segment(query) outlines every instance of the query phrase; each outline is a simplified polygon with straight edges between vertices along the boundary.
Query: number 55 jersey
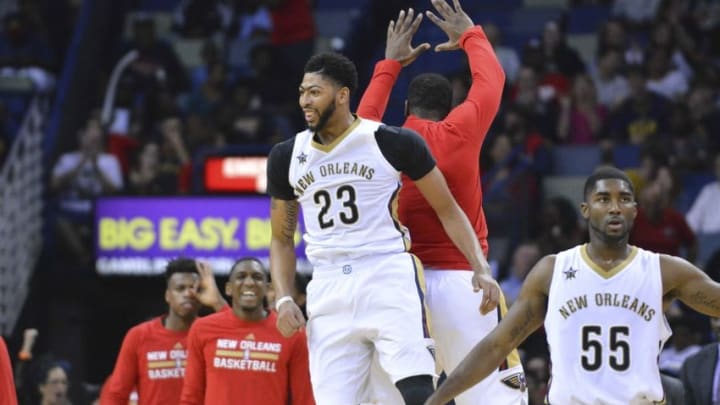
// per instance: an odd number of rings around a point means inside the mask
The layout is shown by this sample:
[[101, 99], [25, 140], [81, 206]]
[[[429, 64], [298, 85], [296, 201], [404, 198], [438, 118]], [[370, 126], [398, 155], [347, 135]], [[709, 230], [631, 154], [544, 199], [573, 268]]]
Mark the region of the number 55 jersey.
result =
[[633, 246], [627, 259], [610, 270], [602, 269], [588, 258], [587, 245], [581, 245], [557, 254], [550, 286], [545, 326], [552, 364], [548, 403], [555, 405], [581, 404], [594, 405], [659, 404], [665, 402], [658, 366], [658, 355], [670, 332], [663, 313], [662, 300], [663, 291], [659, 258], [657, 254]]
[[354, 261], [365, 256], [401, 253], [409, 250], [409, 238], [406, 228], [397, 221], [397, 204], [401, 172], [416, 180], [428, 174], [435, 166], [435, 162], [423, 139], [410, 130], [384, 125], [378, 122], [357, 118], [350, 127], [330, 144], [321, 144], [314, 133], [308, 130], [301, 132], [294, 138], [276, 145], [271, 152], [268, 161], [268, 193], [275, 198], [286, 200], [298, 200], [302, 207], [308, 256], [316, 271], [339, 261]]

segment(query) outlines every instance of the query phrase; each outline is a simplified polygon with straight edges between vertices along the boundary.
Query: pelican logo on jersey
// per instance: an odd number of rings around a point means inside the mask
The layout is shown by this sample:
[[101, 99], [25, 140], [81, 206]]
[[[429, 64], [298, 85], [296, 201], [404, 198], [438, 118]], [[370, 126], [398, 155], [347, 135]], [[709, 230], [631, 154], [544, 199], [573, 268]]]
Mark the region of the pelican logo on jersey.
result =
[[227, 339], [218, 339], [216, 343], [216, 350], [213, 364], [215, 368], [222, 368], [246, 371], [276, 373], [277, 369], [276, 363], [279, 359], [283, 343], [256, 341], [254, 334], [248, 334], [243, 340]]
[[577, 296], [565, 302], [558, 310], [563, 319], [567, 319], [573, 314], [594, 304], [597, 307], [615, 307], [627, 309], [635, 313], [643, 319], [648, 322], [652, 320], [657, 311], [646, 303], [636, 298], [626, 294], [610, 293], [596, 293], [590, 301], [586, 295]]
[[181, 343], [177, 342], [172, 350], [166, 351], [151, 351], [146, 353], [148, 374], [150, 380], [159, 379], [184, 378], [187, 354]]
[[518, 389], [524, 392], [527, 386], [525, 374], [521, 372], [519, 373], [515, 373], [506, 377], [502, 379], [503, 384], [513, 389]]

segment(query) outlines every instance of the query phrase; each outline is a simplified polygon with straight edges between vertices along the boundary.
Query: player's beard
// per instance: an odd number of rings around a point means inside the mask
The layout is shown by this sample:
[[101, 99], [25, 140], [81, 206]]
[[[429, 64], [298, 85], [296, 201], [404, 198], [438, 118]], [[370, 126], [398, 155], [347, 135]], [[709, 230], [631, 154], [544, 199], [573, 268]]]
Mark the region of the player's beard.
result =
[[336, 109], [336, 102], [333, 98], [333, 101], [320, 115], [318, 122], [315, 126], [308, 125], [308, 128], [312, 131], [316, 133], [322, 130], [325, 126]]
[[609, 245], [615, 245], [619, 244], [624, 241], [627, 242], [629, 238], [629, 235], [631, 230], [631, 226], [626, 226], [624, 230], [621, 234], [615, 235], [608, 235], [607, 231], [589, 221], [588, 222], [590, 228], [598, 235], [599, 235], [603, 242]]

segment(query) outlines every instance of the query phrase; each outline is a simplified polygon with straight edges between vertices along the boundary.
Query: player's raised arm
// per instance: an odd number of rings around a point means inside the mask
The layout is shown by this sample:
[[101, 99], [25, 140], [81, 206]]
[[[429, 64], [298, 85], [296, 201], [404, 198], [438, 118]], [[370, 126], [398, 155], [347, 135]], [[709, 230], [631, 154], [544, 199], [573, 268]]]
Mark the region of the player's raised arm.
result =
[[382, 120], [393, 87], [402, 67], [409, 65], [419, 56], [430, 48], [430, 43], [424, 43], [413, 48], [412, 40], [419, 27], [423, 17], [421, 13], [415, 14], [411, 7], [406, 13], [405, 9], [400, 11], [397, 20], [391, 20], [388, 25], [385, 53], [385, 58], [376, 64], [371, 81], [363, 95], [356, 113], [363, 118], [379, 121]]
[[664, 294], [669, 297], [678, 299], [695, 310], [704, 314], [714, 317], [720, 317], [720, 284], [714, 281], [704, 272], [684, 259], [668, 255], [660, 255], [660, 263], [662, 271]]
[[511, 307], [506, 315], [494, 330], [475, 346], [426, 403], [426, 405], [441, 405], [445, 404], [486, 377], [499, 366], [508, 354], [520, 344], [533, 332], [540, 327], [544, 319], [547, 308], [547, 294], [552, 275], [555, 260], [555, 256], [551, 255], [540, 260], [529, 273], [524, 283], [518, 299]]

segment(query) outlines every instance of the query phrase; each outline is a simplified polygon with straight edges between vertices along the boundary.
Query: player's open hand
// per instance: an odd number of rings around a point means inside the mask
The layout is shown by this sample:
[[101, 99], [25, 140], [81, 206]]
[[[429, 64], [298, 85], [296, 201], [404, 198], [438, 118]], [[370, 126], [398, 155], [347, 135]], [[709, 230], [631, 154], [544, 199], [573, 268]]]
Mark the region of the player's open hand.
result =
[[490, 276], [488, 272], [483, 272], [475, 271], [472, 278], [473, 290], [476, 292], [483, 291], [483, 298], [479, 310], [484, 315], [492, 311], [497, 307], [500, 297], [500, 288], [497, 282]]
[[448, 35], [448, 41], [438, 45], [434, 48], [436, 52], [454, 50], [459, 48], [459, 40], [461, 36], [465, 31], [474, 26], [472, 19], [463, 11], [458, 0], [453, 0], [454, 9], [444, 0], [432, 0], [432, 3], [439, 17], [431, 11], [426, 12], [427, 17]]
[[305, 319], [303, 313], [295, 302], [291, 301], [288, 301], [283, 303], [278, 309], [277, 323], [276, 324], [278, 329], [284, 337], [289, 337], [305, 326]]
[[219, 290], [211, 267], [208, 263], [200, 261], [196, 261], [196, 268], [200, 277], [194, 293], [196, 299], [203, 305], [211, 307], [217, 311], [221, 309], [226, 303]]
[[406, 13], [404, 9], [400, 11], [397, 20], [391, 20], [388, 25], [385, 58], [398, 61], [402, 66], [406, 66], [411, 63], [421, 54], [431, 48], [429, 43], [423, 43], [414, 48], [411, 44], [414, 35], [417, 31], [420, 25], [423, 15], [419, 13], [415, 16], [414, 11], [411, 7]]

